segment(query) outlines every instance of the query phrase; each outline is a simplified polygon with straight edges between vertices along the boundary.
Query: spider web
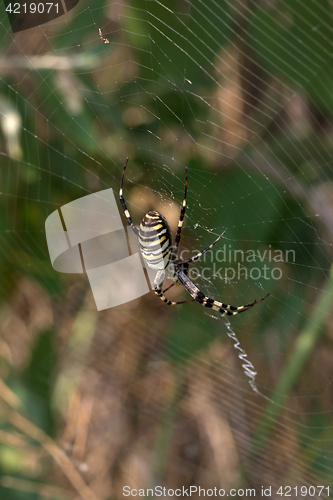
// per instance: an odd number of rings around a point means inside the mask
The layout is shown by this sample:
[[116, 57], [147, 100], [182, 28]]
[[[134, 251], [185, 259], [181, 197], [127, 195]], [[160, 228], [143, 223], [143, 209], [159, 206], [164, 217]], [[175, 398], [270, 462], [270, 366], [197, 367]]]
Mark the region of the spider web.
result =
[[[234, 441], [237, 458], [230, 479], [222, 470], [222, 459], [210, 487], [244, 487], [272, 488], [271, 498], [277, 498], [280, 485], [292, 487], [291, 496], [323, 498], [332, 484], [332, 318], [332, 145], [332, 8], [325, 0], [253, 2], [201, 1], [164, 2], [147, 1], [81, 3], [71, 14], [45, 26], [12, 35], [3, 7], [0, 111], [2, 136], [1, 205], [4, 319], [26, 277], [38, 283], [49, 296], [53, 317], [35, 323], [61, 337], [64, 358], [53, 386], [53, 404], [62, 416], [66, 415], [69, 380], [86, 380], [98, 363], [107, 365], [104, 351], [124, 354], [127, 366], [139, 356], [147, 364], [145, 374], [161, 375], [154, 363], [167, 363], [176, 379], [152, 405], [139, 409], [156, 423], [163, 413], [167, 429], [177, 427], [176, 402], [195, 419], [205, 409], [226, 423]], [[117, 194], [125, 157], [129, 157], [123, 193], [135, 224], [150, 210], [159, 210], [168, 220], [174, 235], [184, 194], [185, 166], [188, 170], [187, 209], [180, 248], [184, 258], [203, 250], [225, 230], [224, 238], [192, 267], [191, 279], [210, 298], [238, 306], [271, 295], [246, 313], [231, 319], [193, 303], [166, 309], [152, 293], [116, 309], [97, 314], [86, 277], [56, 273], [51, 267], [44, 232], [45, 219], [55, 210], [74, 199], [112, 187]], [[26, 351], [21, 354], [5, 325], [2, 340], [14, 350], [13, 371], [27, 367], [32, 340], [23, 341]], [[169, 463], [168, 474], [133, 482], [134, 487], [143, 488], [177, 475]], [[168, 450], [183, 470], [194, 470], [190, 459]], [[185, 290], [175, 286], [167, 295], [177, 300], [188, 300]], [[226, 442], [219, 430], [211, 441], [212, 449]], [[98, 34], [99, 27], [111, 43], [103, 44]], [[70, 299], [70, 306], [61, 314], [61, 307]], [[185, 480], [186, 474], [179, 473], [177, 481]], [[144, 376], [136, 374], [137, 386]], [[103, 377], [110, 376], [106, 365]], [[120, 338], [123, 334], [126, 356]], [[320, 495], [318, 485], [326, 487]]]

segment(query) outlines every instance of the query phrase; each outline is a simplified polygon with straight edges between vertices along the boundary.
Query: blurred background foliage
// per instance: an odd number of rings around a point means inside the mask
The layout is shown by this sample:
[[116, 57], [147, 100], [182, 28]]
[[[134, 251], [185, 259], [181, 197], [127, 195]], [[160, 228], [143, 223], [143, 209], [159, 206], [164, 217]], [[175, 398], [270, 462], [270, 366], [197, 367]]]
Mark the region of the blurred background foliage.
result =
[[[126, 3], [98, 1], [81, 3], [63, 21], [12, 35], [2, 3], [0, 33], [1, 196], [0, 201], [0, 297], [1, 358], [0, 498], [19, 500], [83, 498], [100, 500], [122, 497], [122, 485], [146, 488], [156, 485], [237, 488], [307, 484], [332, 485], [332, 290], [332, 162], [333, 86], [331, 5], [326, 1], [231, 2], [169, 1], [165, 2], [133, 0]], [[229, 248], [262, 251], [269, 249], [294, 250], [298, 262], [280, 263], [284, 279], [263, 284], [271, 298], [246, 315], [238, 316], [233, 325], [258, 374], [258, 383], [272, 401], [251, 392], [230, 340], [223, 333], [228, 327], [192, 305], [170, 310], [151, 295], [98, 314], [85, 276], [56, 273], [51, 267], [44, 231], [45, 218], [55, 209], [86, 194], [110, 187], [117, 192], [124, 158], [130, 156], [127, 201], [136, 220], [148, 209], [160, 209], [175, 228], [183, 194], [184, 164], [190, 167], [189, 211], [183, 244], [201, 251], [212, 239], [209, 227], [218, 235], [226, 228]], [[240, 280], [227, 287], [228, 301], [237, 304], [264, 295], [257, 285]], [[226, 284], [215, 284], [197, 281], [218, 299], [226, 295]], [[97, 35], [100, 26], [111, 44], [103, 44]], [[170, 158], [176, 158], [175, 168], [166, 167]]]

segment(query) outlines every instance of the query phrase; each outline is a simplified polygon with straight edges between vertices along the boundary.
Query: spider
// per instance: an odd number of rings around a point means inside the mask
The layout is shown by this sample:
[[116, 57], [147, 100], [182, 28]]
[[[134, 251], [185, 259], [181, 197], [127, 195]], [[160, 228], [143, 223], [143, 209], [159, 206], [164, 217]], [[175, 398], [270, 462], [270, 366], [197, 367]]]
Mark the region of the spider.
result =
[[[155, 294], [164, 302], [168, 305], [176, 305], [196, 301], [203, 306], [207, 307], [226, 315], [230, 316], [239, 314], [248, 310], [265, 299], [269, 294], [264, 297], [249, 304], [236, 307], [215, 300], [205, 295], [187, 276], [188, 272], [189, 264], [199, 259], [202, 255], [213, 247], [222, 237], [226, 231], [223, 232], [213, 243], [193, 257], [181, 260], [177, 260], [179, 252], [178, 247], [180, 242], [182, 229], [186, 208], [186, 201], [188, 181], [188, 173], [186, 168], [185, 191], [175, 238], [175, 247], [172, 246], [172, 238], [170, 229], [166, 219], [162, 214], [156, 211], [151, 211], [146, 214], [141, 221], [139, 229], [134, 226], [123, 196], [123, 183], [126, 169], [128, 162], [127, 158], [121, 178], [119, 195], [121, 204], [129, 225], [132, 229], [138, 238], [140, 249], [144, 260], [148, 267], [157, 270], [153, 285]], [[175, 284], [181, 284], [191, 296], [192, 300], [177, 302], [171, 301], [165, 297], [164, 293], [171, 288]], [[162, 291], [163, 283], [166, 276], [174, 282], [169, 287]], [[175, 252], [171, 251], [175, 248]]]

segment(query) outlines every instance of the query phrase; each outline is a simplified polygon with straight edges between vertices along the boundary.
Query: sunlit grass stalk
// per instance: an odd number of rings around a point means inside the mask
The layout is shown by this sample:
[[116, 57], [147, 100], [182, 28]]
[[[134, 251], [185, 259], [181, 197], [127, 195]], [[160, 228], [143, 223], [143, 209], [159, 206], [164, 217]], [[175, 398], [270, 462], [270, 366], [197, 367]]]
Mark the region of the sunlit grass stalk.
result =
[[2, 416], [15, 427], [20, 430], [40, 444], [56, 462], [74, 488], [83, 500], [99, 500], [94, 493], [85, 482], [66, 454], [45, 432], [23, 416], [2, 403], [0, 406], [0, 412]]

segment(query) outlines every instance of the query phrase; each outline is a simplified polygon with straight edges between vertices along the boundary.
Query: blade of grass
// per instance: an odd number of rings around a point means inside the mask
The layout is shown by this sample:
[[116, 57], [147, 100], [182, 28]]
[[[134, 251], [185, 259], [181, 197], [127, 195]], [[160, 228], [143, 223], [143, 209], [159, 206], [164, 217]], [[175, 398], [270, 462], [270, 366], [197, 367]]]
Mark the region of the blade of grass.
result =
[[283, 402], [295, 383], [305, 363], [310, 355], [317, 340], [322, 331], [322, 327], [333, 304], [333, 265], [329, 272], [327, 281], [315, 305], [304, 329], [297, 338], [294, 349], [289, 362], [282, 373], [275, 390], [274, 395], [257, 426], [256, 430], [253, 437], [253, 448], [256, 453], [260, 450], [265, 443], [272, 429], [277, 417], [283, 409]]
[[55, 498], [62, 500], [67, 499], [74, 499], [74, 495], [73, 492], [48, 484], [35, 482], [30, 480], [25, 479], [21, 479], [17, 477], [3, 476], [0, 480], [1, 487], [12, 489], [32, 493], [37, 493], [40, 497], [44, 496], [49, 499], [50, 497]]
[[0, 412], [3, 417], [14, 426], [19, 429], [39, 443], [52, 457], [62, 470], [65, 475], [74, 488], [79, 494], [83, 500], [99, 500], [94, 493], [88, 486], [83, 479], [81, 475], [74, 466], [67, 456], [47, 434], [27, 419], [17, 412], [9, 408], [4, 404], [0, 404]]

